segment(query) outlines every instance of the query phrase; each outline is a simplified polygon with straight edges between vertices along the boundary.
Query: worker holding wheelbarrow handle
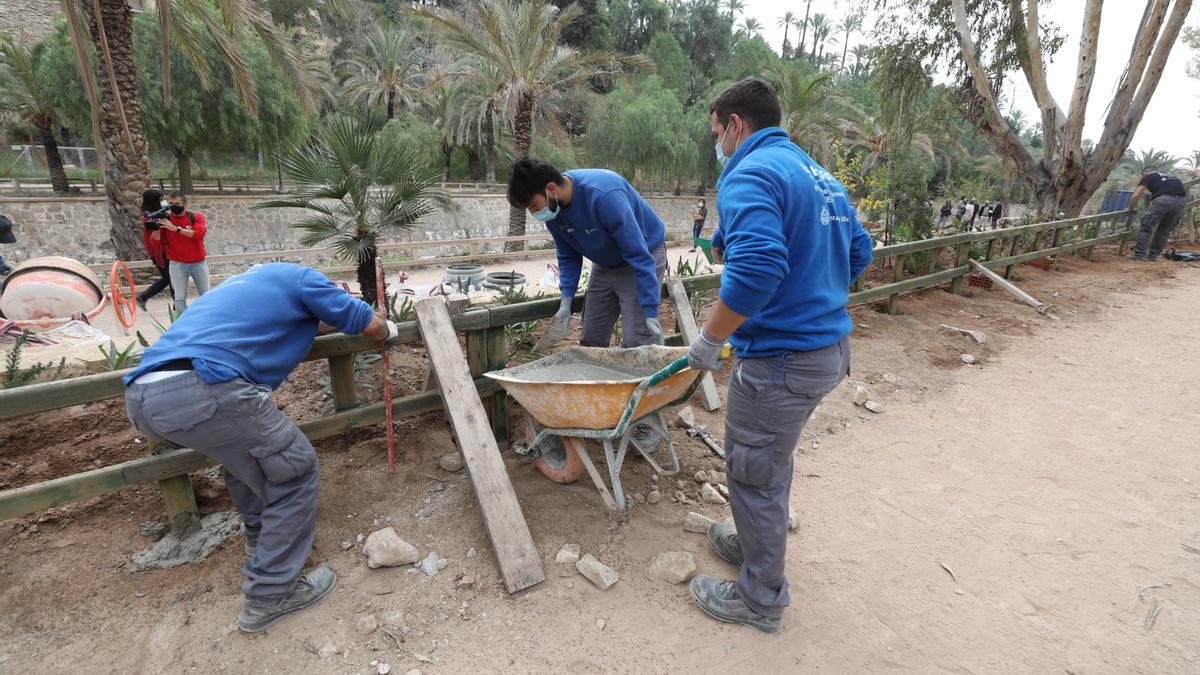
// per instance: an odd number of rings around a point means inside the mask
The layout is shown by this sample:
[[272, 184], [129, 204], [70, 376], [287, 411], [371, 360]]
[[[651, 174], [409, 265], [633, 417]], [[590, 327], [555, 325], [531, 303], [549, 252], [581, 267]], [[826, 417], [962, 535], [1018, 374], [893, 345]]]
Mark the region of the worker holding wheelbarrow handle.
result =
[[785, 564], [793, 454], [804, 426], [818, 404], [849, 373], [852, 320], [846, 308], [851, 283], [872, 261], [872, 241], [858, 220], [843, 185], [792, 142], [780, 125], [781, 108], [773, 88], [761, 79], [747, 78], [726, 88], [710, 105], [710, 121], [718, 161], [725, 167], [718, 183], [717, 211], [724, 266], [718, 303], [689, 352], [689, 364], [695, 369], [716, 370], [725, 341], [731, 342], [737, 357], [728, 384], [725, 444], [729, 494], [736, 530], [716, 522], [708, 531], [709, 544], [719, 556], [741, 568], [737, 580], [721, 581], [701, 574], [690, 585], [691, 596], [706, 613], [720, 620], [750, 626], [766, 633], [780, 632], [789, 600]]
[[247, 560], [242, 569], [244, 601], [238, 624], [244, 632], [261, 632], [288, 613], [313, 605], [330, 591], [337, 577], [325, 566], [300, 574], [315, 539], [319, 469], [316, 452], [301, 430], [269, 400], [269, 396], [308, 354], [321, 321], [345, 333], [393, 343], [399, 335], [396, 326], [315, 270], [284, 262], [259, 265], [229, 279], [195, 301], [144, 354], [138, 368], [124, 378], [128, 418], [140, 432], [201, 453], [221, 464], [232, 501], [244, 518]]

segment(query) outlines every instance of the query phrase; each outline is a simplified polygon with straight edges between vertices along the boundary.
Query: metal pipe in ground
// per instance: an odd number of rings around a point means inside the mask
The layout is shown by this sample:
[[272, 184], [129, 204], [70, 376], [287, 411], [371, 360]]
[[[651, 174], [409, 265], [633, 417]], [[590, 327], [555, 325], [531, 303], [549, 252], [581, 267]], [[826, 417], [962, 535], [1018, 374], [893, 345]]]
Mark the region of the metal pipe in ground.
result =
[[[390, 355], [386, 339], [380, 342], [380, 347], [382, 356], [383, 378], [382, 376], [385, 413], [385, 423], [388, 452], [388, 473], [395, 473], [395, 448], [393, 424], [393, 400], [390, 376]], [[377, 303], [385, 319], [389, 319], [385, 290], [385, 281], [382, 258], [376, 256], [376, 267]]]

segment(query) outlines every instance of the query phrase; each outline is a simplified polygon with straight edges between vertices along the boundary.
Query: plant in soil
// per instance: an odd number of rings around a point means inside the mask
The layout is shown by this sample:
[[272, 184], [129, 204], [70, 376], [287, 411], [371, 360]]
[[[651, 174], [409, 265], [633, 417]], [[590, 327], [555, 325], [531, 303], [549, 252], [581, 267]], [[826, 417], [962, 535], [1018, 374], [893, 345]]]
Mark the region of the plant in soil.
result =
[[[42, 374], [52, 367], [53, 363], [37, 363], [27, 369], [20, 369], [21, 354], [28, 341], [28, 333], [23, 331], [16, 339], [6, 358], [3, 376], [0, 380], [0, 388], [7, 389], [19, 387], [29, 384]], [[59, 379], [65, 367], [65, 357], [60, 360], [54, 373], [50, 379]]]

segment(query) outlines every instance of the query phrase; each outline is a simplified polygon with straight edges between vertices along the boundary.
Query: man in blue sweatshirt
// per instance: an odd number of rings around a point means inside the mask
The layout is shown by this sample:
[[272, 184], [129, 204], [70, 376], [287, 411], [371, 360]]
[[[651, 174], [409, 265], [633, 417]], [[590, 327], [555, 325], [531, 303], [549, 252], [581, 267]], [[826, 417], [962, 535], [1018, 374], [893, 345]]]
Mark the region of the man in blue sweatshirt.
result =
[[859, 222], [842, 184], [791, 141], [780, 125], [781, 109], [774, 90], [763, 81], [749, 77], [728, 87], [710, 105], [710, 120], [717, 157], [724, 167], [718, 186], [718, 210], [725, 266], [717, 305], [688, 354], [692, 368], [716, 371], [722, 346], [728, 339], [738, 358], [729, 377], [725, 433], [728, 486], [736, 530], [716, 523], [708, 531], [709, 544], [721, 557], [741, 568], [737, 581], [720, 581], [708, 576], [696, 576], [689, 589], [702, 610], [719, 620], [747, 625], [771, 634], [782, 629], [782, 616], [789, 603], [785, 564], [793, 454], [804, 426], [818, 404], [849, 373], [852, 320], [846, 309], [849, 286], [872, 260], [872, 239]]
[[359, 333], [376, 340], [396, 340], [397, 328], [315, 270], [288, 263], [261, 264], [224, 282], [197, 300], [143, 356], [138, 368], [125, 377], [127, 416], [141, 433], [197, 450], [221, 464], [232, 501], [244, 519], [248, 561], [243, 565], [245, 597], [238, 624], [245, 632], [261, 632], [288, 613], [313, 605], [331, 590], [337, 578], [326, 566], [300, 575], [315, 538], [319, 472], [317, 455], [302, 431], [267, 398], [306, 356], [322, 322], [350, 335]]
[[608, 347], [618, 316], [622, 319], [624, 348], [663, 342], [663, 333], [658, 317], [661, 284], [666, 267], [665, 224], [646, 201], [622, 176], [604, 169], [581, 169], [561, 173], [546, 161], [529, 158], [518, 161], [513, 165], [508, 191], [510, 205], [528, 210], [533, 218], [545, 224], [556, 245], [560, 280], [561, 306], [554, 319], [559, 334], [565, 335], [569, 326], [572, 301], [576, 293], [584, 256], [593, 262], [586, 295], [581, 346]]

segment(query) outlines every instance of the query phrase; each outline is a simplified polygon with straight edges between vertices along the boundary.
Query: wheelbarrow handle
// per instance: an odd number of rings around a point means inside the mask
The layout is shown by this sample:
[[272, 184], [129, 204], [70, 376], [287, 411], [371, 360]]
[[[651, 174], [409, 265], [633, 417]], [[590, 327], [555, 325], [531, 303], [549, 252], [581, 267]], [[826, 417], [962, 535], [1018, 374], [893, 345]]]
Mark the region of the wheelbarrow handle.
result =
[[684, 356], [677, 359], [662, 369], [653, 374], [642, 383], [639, 388], [648, 388], [656, 385], [668, 378], [688, 368], [688, 357]]

